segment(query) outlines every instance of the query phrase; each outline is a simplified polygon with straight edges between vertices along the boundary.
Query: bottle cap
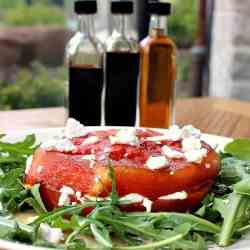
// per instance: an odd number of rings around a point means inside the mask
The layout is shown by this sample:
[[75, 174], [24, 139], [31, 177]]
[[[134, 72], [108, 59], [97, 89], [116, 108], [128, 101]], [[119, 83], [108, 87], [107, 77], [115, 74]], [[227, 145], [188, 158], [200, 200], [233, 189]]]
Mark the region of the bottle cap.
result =
[[147, 12], [151, 14], [164, 15], [170, 15], [171, 13], [171, 3], [165, 2], [160, 2], [150, 1], [150, 3], [149, 1], [147, 5], [146, 9], [147, 7]]
[[133, 2], [134, 1], [123, 1], [113, 0], [111, 3], [111, 10], [112, 14], [132, 14], [133, 12], [134, 7]]
[[77, 0], [74, 5], [75, 7], [75, 13], [80, 14], [95, 14], [97, 11], [97, 1], [95, 0]]

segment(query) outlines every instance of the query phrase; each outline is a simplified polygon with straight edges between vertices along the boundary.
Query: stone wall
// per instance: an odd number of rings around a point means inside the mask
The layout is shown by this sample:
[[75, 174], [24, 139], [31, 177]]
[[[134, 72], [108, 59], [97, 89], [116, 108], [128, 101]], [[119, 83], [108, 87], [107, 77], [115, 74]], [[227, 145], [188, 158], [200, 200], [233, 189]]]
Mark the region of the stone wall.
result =
[[245, 100], [250, 100], [250, 0], [215, 0], [215, 7], [212, 46], [211, 65], [211, 70], [210, 95], [215, 96], [240, 99]]
[[41, 26], [39, 27], [31, 27], [9, 28], [0, 28], [0, 81], [9, 81], [14, 73], [16, 68], [23, 67], [27, 67], [34, 61], [39, 61], [49, 67], [59, 66], [63, 64], [65, 47], [66, 43], [73, 34], [65, 29], [58, 27], [46, 27]]

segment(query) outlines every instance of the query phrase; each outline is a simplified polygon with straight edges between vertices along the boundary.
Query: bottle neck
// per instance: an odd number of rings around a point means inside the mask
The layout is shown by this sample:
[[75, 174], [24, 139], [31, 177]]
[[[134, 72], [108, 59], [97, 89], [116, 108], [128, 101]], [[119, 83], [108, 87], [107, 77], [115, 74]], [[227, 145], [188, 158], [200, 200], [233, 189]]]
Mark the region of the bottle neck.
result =
[[126, 37], [128, 33], [128, 21], [129, 15], [123, 15], [119, 14], [121, 15], [115, 15], [113, 16], [114, 20], [114, 31], [123, 37]]
[[77, 18], [79, 18], [79, 32], [83, 34], [84, 36], [89, 37], [94, 37], [95, 35], [95, 31], [93, 15], [81, 15]]
[[167, 28], [167, 16], [158, 15], [154, 14], [153, 16], [152, 14], [150, 20], [149, 35], [153, 37], [158, 36], [166, 36], [168, 31]]

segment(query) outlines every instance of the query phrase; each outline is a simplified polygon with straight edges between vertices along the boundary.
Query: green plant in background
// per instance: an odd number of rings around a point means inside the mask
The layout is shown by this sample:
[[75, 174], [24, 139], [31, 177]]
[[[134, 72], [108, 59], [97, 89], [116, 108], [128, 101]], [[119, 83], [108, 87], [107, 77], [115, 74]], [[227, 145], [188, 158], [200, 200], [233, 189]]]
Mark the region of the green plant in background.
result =
[[22, 26], [43, 25], [65, 25], [65, 21], [66, 22], [64, 13], [63, 9], [54, 5], [50, 5], [47, 3], [46, 5], [47, 0], [40, 1], [36, 0], [32, 5], [29, 5], [22, 3], [17, 4], [15, 7], [8, 10], [3, 18], [3, 23], [7, 25], [14, 26]]
[[173, 4], [173, 15], [170, 16], [168, 24], [169, 28], [169, 34], [175, 41], [179, 47], [191, 47], [194, 42], [197, 26], [197, 11], [198, 1], [196, 0], [172, 0]]
[[[0, 7], [1, 9], [5, 9], [14, 8], [19, 5], [26, 4], [28, 3], [28, 0], [0, 0]], [[36, 3], [48, 5], [55, 4], [55, 3], [62, 4], [63, 0], [30, 0], [31, 4], [38, 4]]]
[[32, 66], [32, 71], [26, 69], [22, 69], [17, 75], [15, 84], [10, 84], [5, 87], [1, 88], [0, 95], [0, 110], [20, 109], [31, 108], [48, 107], [63, 106], [66, 90], [66, 78], [67, 80], [66, 72], [62, 67], [52, 71], [48, 71], [47, 68], [36, 62]]
[[189, 79], [191, 69], [192, 65], [192, 61], [190, 56], [181, 56], [181, 55], [177, 57], [178, 73], [178, 80], [180, 81], [187, 82]]
[[17, 7], [20, 4], [24, 4], [25, 2], [25, 0], [0, 0], [0, 9], [8, 9]]

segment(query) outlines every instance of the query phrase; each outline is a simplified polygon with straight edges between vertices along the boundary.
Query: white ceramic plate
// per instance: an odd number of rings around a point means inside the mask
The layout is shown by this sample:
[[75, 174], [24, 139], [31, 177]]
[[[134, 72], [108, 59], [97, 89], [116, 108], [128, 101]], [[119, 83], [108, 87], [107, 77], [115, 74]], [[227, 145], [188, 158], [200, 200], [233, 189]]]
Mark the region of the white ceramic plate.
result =
[[[22, 131], [14, 132], [8, 135], [3, 139], [6, 141], [11, 142], [15, 142], [19, 140], [21, 140], [27, 135], [31, 134], [35, 134], [37, 139], [37, 142], [42, 142], [56, 136], [60, 136], [62, 134], [63, 130], [62, 128], [54, 128], [52, 129], [46, 129], [26, 130]], [[225, 145], [226, 144], [231, 141], [231, 139], [212, 135], [208, 135], [204, 134], [202, 138], [205, 141], [210, 144], [210, 145], [219, 149], [223, 149]], [[10, 242], [2, 240], [0, 240], [0, 250], [41, 250], [45, 248], [39, 248]], [[230, 250], [249, 250], [250, 248], [250, 235], [246, 236], [235, 244], [229, 247], [225, 248], [214, 247], [210, 247], [209, 250], [223, 250], [221, 249]], [[102, 130], [106, 128], [111, 128], [109, 127], [91, 127], [91, 129], [96, 130]], [[161, 131], [165, 131], [163, 130], [158, 130]]]

